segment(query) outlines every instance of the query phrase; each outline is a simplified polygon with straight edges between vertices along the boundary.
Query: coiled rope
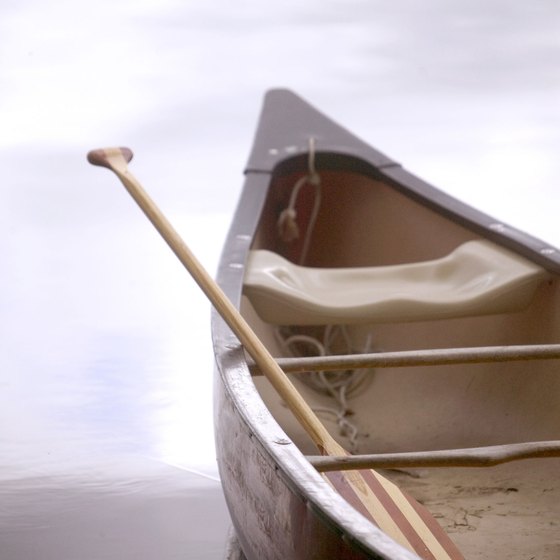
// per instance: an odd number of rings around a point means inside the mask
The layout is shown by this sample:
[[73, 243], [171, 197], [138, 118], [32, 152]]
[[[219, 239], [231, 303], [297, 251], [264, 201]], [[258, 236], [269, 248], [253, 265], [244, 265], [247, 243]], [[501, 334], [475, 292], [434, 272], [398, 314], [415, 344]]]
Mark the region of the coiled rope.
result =
[[[366, 370], [359, 370], [329, 371], [310, 372], [297, 375], [299, 379], [306, 385], [318, 393], [330, 396], [336, 402], [336, 407], [313, 407], [313, 411], [334, 417], [339, 429], [339, 434], [347, 438], [352, 452], [358, 452], [358, 440], [361, 434], [356, 424], [350, 419], [354, 414], [348, 403], [348, 398], [365, 388], [366, 383], [371, 382], [373, 376]], [[343, 353], [355, 353], [356, 349], [352, 345], [346, 326], [342, 325], [330, 325], [325, 328], [322, 341], [308, 334], [294, 333], [290, 327], [281, 327], [276, 330], [277, 338], [285, 353], [297, 356], [324, 356]], [[371, 352], [371, 335], [368, 335], [365, 345], [360, 352]]]

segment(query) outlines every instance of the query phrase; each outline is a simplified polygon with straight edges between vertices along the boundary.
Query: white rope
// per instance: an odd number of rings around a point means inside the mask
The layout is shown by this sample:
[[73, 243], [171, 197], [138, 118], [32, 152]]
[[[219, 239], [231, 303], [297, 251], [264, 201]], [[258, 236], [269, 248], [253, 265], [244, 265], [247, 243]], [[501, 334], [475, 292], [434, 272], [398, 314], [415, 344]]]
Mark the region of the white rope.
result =
[[300, 178], [295, 184], [292, 190], [289, 201], [288, 207], [283, 210], [280, 215], [277, 223], [277, 227], [280, 238], [287, 243], [291, 243], [300, 237], [300, 231], [297, 222], [297, 212], [296, 207], [299, 194], [304, 185], [309, 184], [315, 188], [315, 197], [311, 215], [306, 230], [301, 253], [299, 260], [299, 264], [303, 264], [307, 257], [311, 237], [321, 204], [321, 179], [315, 168], [315, 139], [310, 136], [309, 141], [308, 164], [308, 173]]
[[[338, 426], [340, 434], [348, 439], [352, 453], [358, 450], [358, 439], [360, 435], [358, 427], [349, 419], [354, 413], [349, 406], [347, 399], [354, 393], [363, 388], [365, 383], [370, 381], [372, 377], [371, 373], [361, 370], [351, 370], [349, 371], [321, 371], [313, 373], [305, 373], [298, 376], [306, 385], [318, 393], [330, 396], [336, 402], [337, 408], [323, 407], [314, 407], [313, 411], [330, 415], [334, 417]], [[315, 337], [304, 334], [292, 334], [289, 328], [277, 329], [276, 334], [285, 352], [294, 355], [310, 355], [325, 356], [334, 353], [333, 345], [341, 338], [345, 353], [354, 353], [346, 326], [326, 326], [322, 342]], [[371, 336], [367, 336], [366, 347], [361, 351], [368, 352], [371, 348]], [[336, 353], [341, 353], [336, 348]]]

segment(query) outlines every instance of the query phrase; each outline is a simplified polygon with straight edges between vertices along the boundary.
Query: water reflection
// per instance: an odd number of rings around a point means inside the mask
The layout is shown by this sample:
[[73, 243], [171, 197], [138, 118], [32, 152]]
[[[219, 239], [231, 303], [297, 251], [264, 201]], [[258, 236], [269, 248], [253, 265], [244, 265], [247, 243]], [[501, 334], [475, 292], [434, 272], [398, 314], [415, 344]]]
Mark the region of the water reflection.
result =
[[[209, 306], [138, 212], [129, 222], [112, 222], [96, 215], [101, 223], [77, 226], [21, 217], [18, 249], [3, 251], [6, 266], [2, 330], [4, 349], [0, 357], [2, 376], [0, 416], [2, 459], [0, 466], [0, 547], [2, 558], [156, 558], [172, 557], [221, 558], [229, 523], [214, 461], [211, 401], [212, 354], [209, 337]], [[210, 269], [215, 266], [227, 223], [225, 215], [199, 217], [175, 216], [179, 226]], [[206, 236], [199, 234], [211, 225]]]
[[[125, 465], [112, 465], [102, 472], [94, 470], [76, 476], [28, 478], [0, 486], [0, 498], [2, 505], [0, 512], [2, 558], [38, 558], [45, 559], [76, 558], [96, 560], [103, 558], [191, 558], [210, 559], [222, 558], [227, 522], [219, 483], [159, 465], [151, 470], [144, 465], [142, 474], [134, 478]], [[120, 470], [122, 476], [114, 475]]]

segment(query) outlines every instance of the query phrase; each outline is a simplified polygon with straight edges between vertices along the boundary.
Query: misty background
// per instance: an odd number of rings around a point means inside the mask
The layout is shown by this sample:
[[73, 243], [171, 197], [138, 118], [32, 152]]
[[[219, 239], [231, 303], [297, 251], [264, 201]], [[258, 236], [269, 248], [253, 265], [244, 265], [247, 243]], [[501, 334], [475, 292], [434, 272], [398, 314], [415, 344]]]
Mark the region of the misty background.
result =
[[136, 155], [130, 167], [208, 269], [214, 272], [237, 199], [264, 92], [273, 87], [289, 87], [348, 129], [431, 183], [496, 218], [560, 246], [558, 181], [560, 141], [560, 8], [554, 0], [528, 2], [435, 0], [313, 0], [306, 2], [135, 0], [63, 1], [17, 0], [0, 4], [0, 331], [0, 557], [4, 560], [222, 558], [229, 523], [216, 468], [212, 424], [212, 353], [207, 302], [111, 173], [89, 165], [85, 158], [89, 149], [117, 145], [130, 146]]

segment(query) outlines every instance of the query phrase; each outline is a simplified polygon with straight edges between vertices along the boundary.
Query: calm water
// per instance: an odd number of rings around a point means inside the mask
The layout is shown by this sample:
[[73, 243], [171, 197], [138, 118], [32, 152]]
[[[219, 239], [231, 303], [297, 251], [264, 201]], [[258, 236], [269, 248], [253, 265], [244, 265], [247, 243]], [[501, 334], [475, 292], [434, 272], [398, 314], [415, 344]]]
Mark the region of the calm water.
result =
[[219, 486], [212, 435], [212, 366], [208, 305], [109, 172], [88, 166], [84, 156], [90, 148], [128, 144], [136, 153], [132, 168], [207, 267], [213, 271], [236, 202], [263, 92], [273, 86], [289, 87], [419, 175], [493, 215], [558, 245], [558, 156], [560, 149], [560, 10], [555, 2], [373, 0], [260, 3], [254, 0], [193, 2], [151, 0], [82, 2], [21, 0], [0, 5], [0, 253], [2, 260], [0, 300], [2, 351], [0, 355], [0, 556], [1, 560], [222, 558], [229, 521]]

